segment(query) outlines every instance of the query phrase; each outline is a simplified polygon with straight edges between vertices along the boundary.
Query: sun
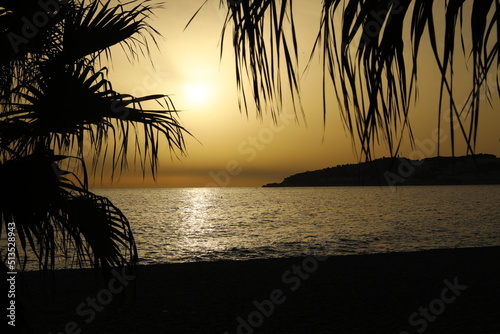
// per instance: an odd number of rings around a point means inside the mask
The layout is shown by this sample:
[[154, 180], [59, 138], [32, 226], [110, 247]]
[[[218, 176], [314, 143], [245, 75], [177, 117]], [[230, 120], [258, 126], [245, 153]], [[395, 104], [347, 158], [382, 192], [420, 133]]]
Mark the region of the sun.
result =
[[194, 105], [200, 105], [206, 103], [208, 99], [209, 95], [209, 91], [207, 87], [199, 84], [186, 84], [184, 88], [184, 91], [187, 102]]

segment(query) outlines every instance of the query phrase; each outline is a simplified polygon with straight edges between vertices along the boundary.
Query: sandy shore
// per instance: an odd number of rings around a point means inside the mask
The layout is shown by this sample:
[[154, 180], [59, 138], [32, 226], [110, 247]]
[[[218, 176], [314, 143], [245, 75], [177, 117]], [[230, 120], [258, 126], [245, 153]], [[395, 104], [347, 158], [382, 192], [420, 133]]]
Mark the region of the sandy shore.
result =
[[390, 333], [398, 334], [415, 333], [500, 333], [500, 247], [351, 256], [314, 257], [262, 260], [140, 266], [134, 275], [117, 272], [109, 279], [96, 282], [94, 272], [83, 270], [58, 271], [42, 285], [37, 271], [18, 275], [18, 285], [29, 322], [35, 333], [284, 333]]

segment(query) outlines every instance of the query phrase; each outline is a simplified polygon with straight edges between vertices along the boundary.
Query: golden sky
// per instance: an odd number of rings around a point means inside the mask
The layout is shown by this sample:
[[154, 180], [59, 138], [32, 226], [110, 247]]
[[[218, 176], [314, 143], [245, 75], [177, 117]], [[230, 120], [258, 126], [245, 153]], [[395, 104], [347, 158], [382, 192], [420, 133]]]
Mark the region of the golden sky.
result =
[[[112, 183], [113, 187], [193, 187], [216, 186], [259, 186], [271, 182], [279, 182], [285, 177], [299, 172], [358, 162], [359, 157], [342, 125], [335, 100], [330, 98], [326, 125], [323, 121], [321, 98], [321, 69], [317, 56], [301, 80], [302, 100], [306, 117], [305, 122], [301, 117], [296, 121], [291, 107], [286, 104], [278, 124], [273, 124], [270, 117], [259, 118], [251, 111], [248, 117], [238, 110], [232, 51], [228, 42], [222, 59], [220, 59], [220, 34], [225, 12], [217, 7], [220, 0], [210, 0], [189, 27], [184, 31], [186, 23], [205, 0], [166, 0], [163, 8], [155, 11], [156, 16], [150, 22], [163, 36], [159, 41], [159, 50], [152, 50], [151, 59], [130, 63], [118, 48], [113, 51], [110, 79], [117, 91], [139, 96], [160, 93], [170, 95], [179, 111], [181, 122], [196, 138], [187, 138], [187, 156], [172, 158], [165, 144], [156, 183], [150, 178], [143, 179], [140, 170], [125, 171], [118, 182]], [[413, 108], [411, 116], [417, 147], [412, 149], [407, 139], [404, 143], [401, 156], [436, 156], [437, 144], [432, 139], [437, 127], [437, 93], [439, 89], [439, 76], [431, 56], [423, 55], [424, 64], [420, 66], [420, 84], [418, 104]], [[300, 67], [304, 69], [319, 27], [321, 8], [321, 1], [302, 0], [294, 2], [299, 41]], [[490, 153], [500, 156], [500, 121], [498, 96], [493, 96], [493, 107], [485, 107], [481, 115], [477, 153]], [[449, 140], [442, 142], [441, 155], [450, 155]], [[375, 152], [377, 157], [388, 156], [387, 151], [382, 146]], [[95, 182], [94, 187], [109, 187], [110, 182]], [[461, 142], [457, 147], [457, 155], [466, 154]]]

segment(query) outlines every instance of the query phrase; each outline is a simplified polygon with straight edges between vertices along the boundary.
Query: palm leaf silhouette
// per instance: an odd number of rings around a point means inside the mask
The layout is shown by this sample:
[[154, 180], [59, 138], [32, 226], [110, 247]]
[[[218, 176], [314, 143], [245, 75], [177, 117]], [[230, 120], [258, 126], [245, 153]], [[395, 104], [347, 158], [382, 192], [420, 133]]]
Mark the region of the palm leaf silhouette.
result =
[[[131, 132], [139, 131], [138, 124], [143, 129], [145, 142], [143, 150], [139, 151], [143, 141], [136, 137], [133, 147], [141, 157], [140, 162], [144, 173], [148, 164], [155, 175], [158, 162], [159, 141], [162, 135], [166, 140], [172, 152], [176, 150], [183, 152], [185, 148], [183, 135], [188, 133], [179, 123], [176, 118], [176, 110], [168, 96], [156, 95], [137, 97], [121, 94], [113, 90], [110, 82], [105, 79], [104, 70], [95, 71], [93, 67], [83, 61], [75, 63], [73, 67], [63, 66], [59, 67], [51, 66], [49, 70], [41, 72], [34, 82], [18, 88], [19, 93], [15, 94], [20, 103], [8, 103], [12, 110], [0, 116], [8, 119], [12, 122], [24, 123], [27, 132], [19, 132], [18, 146], [28, 153], [43, 139], [51, 147], [55, 147], [63, 154], [69, 154], [75, 145], [80, 158], [87, 138], [92, 145], [96, 153], [92, 166], [97, 167], [98, 159], [102, 151], [107, 151], [108, 134], [113, 132], [111, 155], [113, 167], [124, 167], [126, 163]], [[164, 110], [143, 109], [142, 104], [149, 101], [160, 102]]]
[[53, 269], [56, 262], [56, 256], [66, 253], [67, 261], [83, 264], [87, 263], [100, 268], [110, 268], [134, 262], [138, 255], [128, 220], [110, 201], [105, 198], [95, 195], [64, 177], [68, 173], [59, 169], [56, 162], [64, 157], [53, 155], [50, 150], [37, 150], [32, 155], [10, 160], [0, 165], [0, 181], [2, 185], [0, 211], [2, 215], [2, 220], [15, 222], [21, 252], [25, 262], [30, 251], [36, 256], [41, 269]]
[[131, 1], [132, 8], [128, 9], [122, 5], [117, 5], [111, 6], [111, 0], [102, 4], [98, 1], [94, 1], [88, 5], [81, 3], [77, 5], [77, 9], [65, 21], [65, 31], [63, 44], [64, 56], [69, 60], [75, 60], [91, 54], [98, 53], [107, 52], [112, 45], [121, 44], [134, 58], [140, 53], [144, 55], [149, 52], [147, 40], [148, 35], [156, 45], [156, 37], [159, 33], [145, 21], [159, 5], [149, 5], [149, 1]]
[[[0, 181], [2, 186], [0, 209], [1, 226], [7, 226], [8, 222], [15, 221], [20, 246], [18, 256], [26, 263], [29, 255], [33, 255], [42, 269], [54, 268], [61, 255], [71, 264], [107, 269], [137, 262], [136, 244], [127, 219], [120, 210], [107, 199], [88, 191], [87, 165], [95, 172], [109, 161], [113, 174], [127, 168], [131, 155], [145, 176], [147, 169], [155, 177], [162, 148], [160, 144], [164, 141], [171, 154], [183, 154], [185, 150], [184, 136], [189, 134], [179, 122], [176, 109], [168, 96], [161, 94], [138, 97], [116, 92], [107, 78], [107, 69], [101, 65], [103, 55], [109, 58], [112, 46], [120, 45], [130, 58], [149, 55], [149, 43], [156, 44], [157, 31], [146, 22], [155, 7], [148, 1], [131, 1], [124, 5], [112, 5], [111, 1], [70, 1], [47, 15], [47, 23], [33, 31], [25, 30], [23, 18], [30, 18], [41, 10], [39, 2], [29, 0], [0, 2], [0, 46], [2, 50], [0, 57]], [[95, 152], [90, 163], [86, 155], [88, 151]], [[159, 107], [151, 108], [153, 102]], [[77, 161], [76, 166], [68, 162]]]
[[[258, 1], [248, 1], [220, 0], [220, 6], [227, 5], [227, 13], [223, 27], [221, 41], [221, 57], [224, 46], [224, 38], [228, 30], [232, 28], [232, 44], [235, 58], [236, 70], [236, 85], [241, 94], [239, 96], [239, 106], [241, 110], [248, 114], [249, 109], [248, 94], [254, 103], [259, 117], [269, 110], [272, 119], [276, 121], [276, 117], [282, 107], [283, 100], [282, 81], [282, 75], [284, 71], [293, 104], [298, 108], [301, 108], [299, 92], [300, 85], [296, 59], [297, 59], [297, 44], [291, 1], [287, 0], [279, 1], [268, 0]], [[199, 9], [188, 22], [187, 27], [199, 12]], [[245, 81], [245, 75], [248, 79], [249, 83]], [[208, 1], [204, 1], [203, 7]]]
[[[386, 0], [371, 1], [365, 0], [324, 0], [319, 31], [311, 55], [318, 53], [322, 60], [323, 72], [323, 116], [327, 115], [327, 96], [334, 93], [340, 105], [343, 123], [355, 142], [360, 142], [362, 156], [370, 160], [376, 143], [385, 143], [392, 156], [397, 154], [405, 132], [413, 142], [411, 126], [408, 118], [412, 103], [418, 92], [418, 73], [419, 55], [424, 43], [432, 52], [441, 76], [438, 116], [438, 126], [441, 130], [441, 113], [446, 111], [450, 120], [451, 148], [455, 155], [455, 132], [459, 132], [467, 146], [467, 153], [473, 153], [476, 143], [482, 91], [490, 99], [493, 94], [500, 94], [498, 83], [500, 14], [498, 1], [464, 0], [437, 1], [429, 0], [402, 1]], [[295, 26], [293, 20], [293, 2], [288, 0], [261, 0], [239, 1], [228, 0], [220, 2], [226, 6], [227, 18], [223, 28], [223, 35], [232, 29], [233, 47], [236, 58], [236, 82], [243, 94], [244, 107], [247, 111], [248, 92], [243, 89], [245, 72], [252, 87], [251, 97], [255, 102], [257, 113], [267, 110], [275, 117], [283, 95], [281, 77], [286, 78], [293, 97], [298, 95], [300, 78], [297, 66], [297, 43]], [[471, 89], [465, 101], [458, 104], [453, 86], [456, 79], [454, 75], [456, 53], [462, 54], [465, 59], [472, 58]], [[497, 91], [492, 94], [487, 75], [495, 75]], [[443, 32], [436, 28], [437, 22], [444, 23]], [[280, 75], [280, 60], [286, 74]], [[470, 45], [464, 42], [465, 36], [470, 37]], [[328, 87], [328, 82], [333, 83], [333, 92]]]

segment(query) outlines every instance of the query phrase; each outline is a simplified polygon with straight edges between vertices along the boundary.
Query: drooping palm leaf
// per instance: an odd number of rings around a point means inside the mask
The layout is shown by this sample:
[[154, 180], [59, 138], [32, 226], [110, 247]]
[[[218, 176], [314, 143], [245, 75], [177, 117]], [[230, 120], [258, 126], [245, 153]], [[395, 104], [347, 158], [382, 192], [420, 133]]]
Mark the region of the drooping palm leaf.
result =
[[[251, 0], [247, 1], [221, 0], [220, 7], [227, 5], [227, 13], [223, 28], [221, 40], [221, 57], [224, 46], [224, 40], [228, 30], [232, 28], [232, 45], [234, 52], [236, 68], [236, 86], [241, 93], [239, 97], [239, 103], [240, 109], [248, 114], [249, 108], [248, 97], [252, 100], [260, 117], [268, 110], [275, 121], [283, 105], [282, 77], [287, 80], [291, 99], [294, 106], [301, 108], [299, 92], [300, 85], [297, 64], [297, 41], [293, 17], [292, 0]], [[196, 16], [197, 12], [189, 22]]]
[[[321, 30], [316, 43], [322, 42], [325, 50], [323, 54], [323, 64], [327, 66], [324, 72], [324, 87], [326, 86], [326, 77], [333, 81], [333, 87], [341, 105], [342, 117], [349, 132], [357, 135], [361, 144], [362, 154], [369, 160], [374, 143], [385, 141], [391, 154], [394, 155], [397, 147], [398, 137], [403, 128], [408, 126], [408, 102], [406, 72], [398, 70], [406, 67], [403, 52], [403, 38], [397, 33], [383, 33], [403, 30], [404, 16], [407, 8], [400, 4], [397, 8], [391, 5], [392, 0], [359, 3], [355, 1], [348, 2], [342, 14], [337, 13], [343, 8], [342, 1], [332, 1], [325, 5]], [[335, 23], [338, 15], [342, 15], [341, 33]], [[324, 101], [328, 91], [324, 90]], [[324, 104], [324, 111], [326, 115], [326, 105]]]
[[[481, 94], [492, 97], [487, 76], [495, 76], [497, 89], [495, 94], [500, 95], [498, 84], [500, 17], [498, 1], [466, 0], [435, 1], [431, 0], [376, 0], [324, 0], [320, 29], [313, 51], [321, 55], [323, 67], [323, 114], [327, 114], [326, 97], [331, 94], [328, 82], [333, 83], [333, 92], [341, 107], [341, 116], [347, 130], [361, 145], [362, 154], [369, 159], [377, 143], [385, 143], [393, 156], [397, 154], [404, 132], [413, 140], [409, 117], [413, 98], [417, 96], [418, 86], [418, 65], [422, 48], [426, 48], [433, 53], [441, 76], [441, 85], [439, 97], [438, 126], [441, 130], [442, 111], [447, 110], [450, 123], [451, 147], [454, 155], [455, 132], [459, 132], [467, 144], [467, 153], [472, 153], [476, 142], [481, 98]], [[227, 19], [223, 27], [223, 35], [231, 28], [236, 59], [237, 85], [243, 87], [242, 79], [246, 73], [253, 87], [252, 94], [259, 114], [271, 96], [282, 97], [281, 76], [270, 70], [269, 64], [277, 63], [281, 57], [286, 64], [287, 79], [294, 95], [298, 86], [300, 70], [296, 68], [296, 53], [284, 51], [287, 45], [294, 45], [293, 50], [297, 50], [292, 12], [292, 2], [284, 0], [268, 0], [238, 1], [226, 0]], [[463, 103], [458, 103], [453, 85], [457, 79], [454, 75], [456, 54], [462, 54], [465, 61], [471, 56], [473, 68], [469, 81], [472, 87], [468, 97]], [[288, 32], [294, 43], [282, 43], [284, 52], [292, 57], [285, 57], [280, 53], [278, 40], [285, 41]], [[286, 16], [290, 21], [289, 27], [284, 27], [278, 18]], [[471, 46], [463, 42], [466, 35], [471, 37]], [[247, 101], [244, 90], [242, 100]], [[436, 29], [443, 24], [443, 29]]]
[[62, 234], [67, 234], [63, 239], [72, 242], [63, 249], [75, 249], [76, 257], [77, 261], [81, 262], [88, 259], [94, 267], [107, 269], [124, 265], [125, 264], [134, 264], [137, 260], [137, 250], [128, 221], [121, 211], [106, 198], [82, 191], [79, 195], [70, 197], [66, 202], [65, 210], [66, 217], [60, 221]]

